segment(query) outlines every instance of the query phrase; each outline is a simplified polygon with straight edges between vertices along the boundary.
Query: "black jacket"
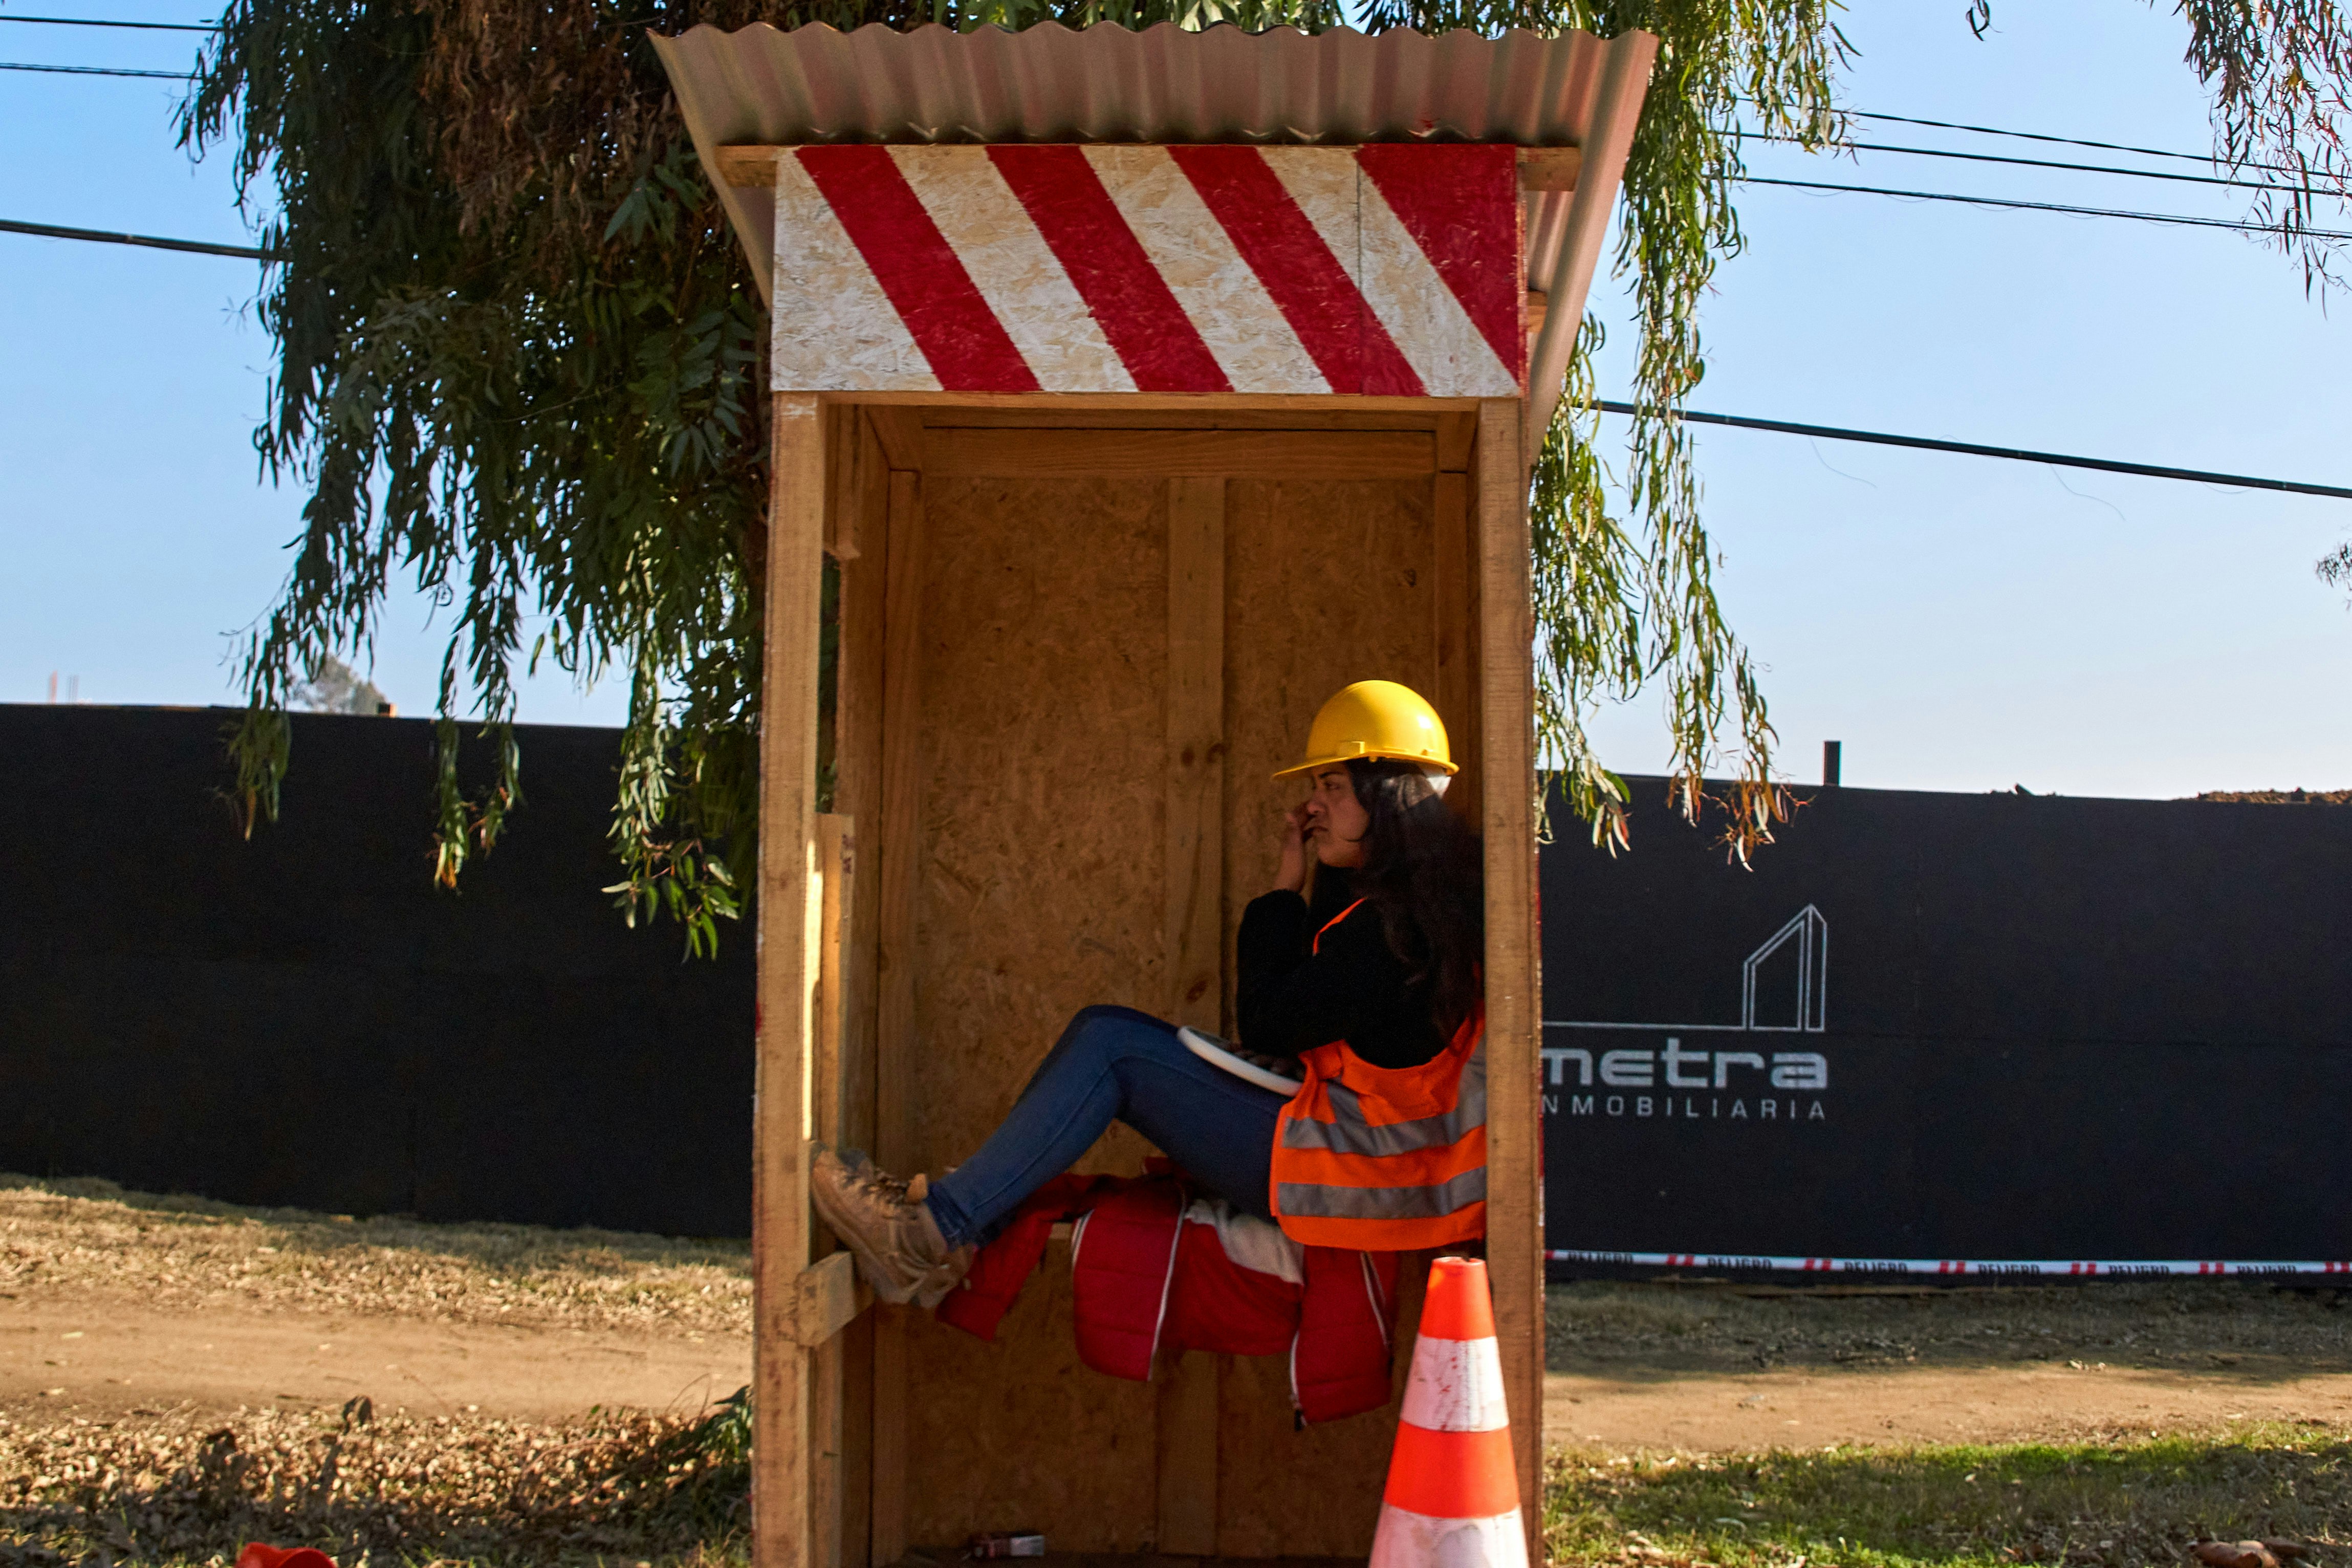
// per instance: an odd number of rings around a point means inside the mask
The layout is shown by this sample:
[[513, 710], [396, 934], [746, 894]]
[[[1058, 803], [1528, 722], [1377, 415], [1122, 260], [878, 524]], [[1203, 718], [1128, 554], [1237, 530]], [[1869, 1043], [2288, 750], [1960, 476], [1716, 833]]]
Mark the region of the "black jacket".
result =
[[1277, 890], [1253, 900], [1245, 909], [1238, 934], [1236, 1012], [1241, 1043], [1255, 1053], [1288, 1057], [1340, 1039], [1369, 1064], [1388, 1068], [1418, 1066], [1436, 1057], [1448, 1043], [1434, 1024], [1427, 984], [1410, 983], [1408, 966], [1389, 950], [1378, 914], [1365, 907], [1323, 935], [1318, 952], [1310, 952], [1317, 932], [1353, 898], [1328, 868], [1318, 873], [1315, 910], [1299, 894]]

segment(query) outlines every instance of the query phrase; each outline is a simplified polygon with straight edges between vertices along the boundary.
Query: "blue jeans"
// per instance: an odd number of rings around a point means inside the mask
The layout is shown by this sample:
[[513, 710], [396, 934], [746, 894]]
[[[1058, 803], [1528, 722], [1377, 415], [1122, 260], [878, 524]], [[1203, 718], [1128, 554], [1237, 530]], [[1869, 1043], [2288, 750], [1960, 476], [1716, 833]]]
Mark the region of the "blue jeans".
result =
[[1097, 1005], [1076, 1014], [1003, 1123], [972, 1157], [929, 1184], [929, 1205], [950, 1246], [983, 1244], [1025, 1199], [1076, 1162], [1116, 1119], [1136, 1129], [1202, 1185], [1244, 1211], [1267, 1219], [1271, 1152], [1282, 1098], [1194, 1057], [1178, 1038], [1173, 1026], [1131, 1008]]

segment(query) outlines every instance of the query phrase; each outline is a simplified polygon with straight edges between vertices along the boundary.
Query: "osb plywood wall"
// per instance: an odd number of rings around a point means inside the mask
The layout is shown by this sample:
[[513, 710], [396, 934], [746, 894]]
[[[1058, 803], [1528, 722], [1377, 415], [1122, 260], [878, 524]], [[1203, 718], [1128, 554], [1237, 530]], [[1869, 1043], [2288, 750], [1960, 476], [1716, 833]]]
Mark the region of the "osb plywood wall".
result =
[[[1244, 908], [1272, 883], [1281, 813], [1304, 793], [1297, 781], [1274, 782], [1272, 771], [1301, 760], [1313, 714], [1327, 697], [1353, 679], [1391, 679], [1429, 693], [1435, 666], [1430, 486], [1425, 480], [1349, 482], [1233, 481], [1226, 489], [1226, 764], [1225, 893], [1228, 954]], [[1228, 1363], [1220, 1392], [1219, 1552], [1234, 1555], [1355, 1555], [1368, 1552], [1393, 1435], [1393, 1411], [1294, 1432], [1283, 1361], [1237, 1359]], [[1418, 1318], [1418, 1289], [1402, 1330], [1406, 1346]]]
[[[935, 1172], [966, 1158], [998, 1124], [1074, 1011], [1097, 1001], [1155, 1007], [1163, 988], [1161, 859], [1166, 483], [930, 479], [924, 486], [921, 685], [924, 805], [918, 918], [916, 1144], [922, 1167]], [[1072, 1333], [1066, 1250], [1056, 1248], [991, 1346], [919, 1318], [909, 1345], [909, 1537], [918, 1542], [955, 1543], [975, 1530], [1045, 1527], [1060, 1550], [1137, 1551], [1155, 1529], [1154, 1396], [1148, 1385], [1103, 1377], [1078, 1363]], [[1139, 1170], [1145, 1145], [1120, 1129], [1085, 1163], [1093, 1170]]]
[[[1090, 1003], [1116, 1003], [1164, 1011], [1162, 826], [1164, 731], [1166, 483], [1148, 480], [1018, 481], [933, 479], [926, 482], [921, 685], [924, 805], [918, 921], [917, 1152], [929, 1170], [961, 1160], [995, 1127], [1071, 1015]], [[1142, 1145], [1129, 1139], [1125, 1163], [1090, 1169], [1135, 1169]]]
[[1323, 700], [1351, 681], [1384, 678], [1432, 694], [1435, 665], [1433, 561], [1429, 483], [1393, 481], [1234, 481], [1226, 487], [1226, 774], [1225, 886], [1229, 947], [1244, 905], [1272, 884], [1283, 811], [1304, 796], [1298, 781], [1275, 782], [1271, 773], [1301, 761], [1311, 721]]
[[1104, 1376], [1079, 1362], [1073, 1330], [1068, 1247], [1056, 1243], [990, 1344], [918, 1315], [908, 1348], [909, 1411], [912, 1438], [907, 1492], [910, 1540], [933, 1546], [958, 1547], [974, 1531], [1043, 1529], [1056, 1552], [1136, 1552], [1147, 1549], [1156, 1530], [1155, 1392], [1150, 1384]]
[[[1169, 987], [1164, 953], [1168, 485], [1165, 481], [930, 479], [925, 481], [920, 689], [924, 795], [917, 942], [915, 1140], [920, 1168], [936, 1171], [967, 1157], [1002, 1118], [1072, 1013], [1089, 1003], [1121, 1003], [1163, 1014]], [[1243, 907], [1270, 883], [1280, 811], [1297, 792], [1267, 775], [1297, 757], [1317, 705], [1345, 682], [1377, 675], [1429, 689], [1434, 658], [1428, 481], [1233, 482], [1226, 487], [1224, 918], [1227, 957]], [[919, 1318], [910, 1339], [909, 1536], [918, 1542], [953, 1543], [977, 1529], [1044, 1528], [1058, 1551], [1138, 1551], [1156, 1533], [1155, 1393], [1085, 1370], [1076, 1360], [1066, 1251], [1056, 1247], [992, 1346]], [[1392, 1412], [1295, 1433], [1283, 1360], [1227, 1361], [1219, 1376], [1218, 1551], [1239, 1555], [1360, 1555], [1368, 1548], [1392, 1433]], [[1136, 1172], [1147, 1146], [1120, 1128], [1080, 1168]]]

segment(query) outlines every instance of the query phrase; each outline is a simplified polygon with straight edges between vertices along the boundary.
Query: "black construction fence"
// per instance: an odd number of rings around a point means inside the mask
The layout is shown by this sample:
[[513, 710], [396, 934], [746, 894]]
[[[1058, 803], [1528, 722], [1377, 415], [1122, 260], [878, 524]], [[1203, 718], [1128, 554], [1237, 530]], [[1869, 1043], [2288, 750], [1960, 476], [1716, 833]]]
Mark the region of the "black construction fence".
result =
[[679, 927], [627, 929], [602, 888], [619, 879], [604, 841], [616, 789], [617, 731], [530, 725], [521, 733], [524, 805], [492, 853], [474, 858], [454, 892], [435, 885], [431, 841], [435, 748], [429, 722], [386, 718], [296, 716], [280, 820], [243, 837], [227, 792], [226, 710], [0, 706], [0, 751], [12, 759], [11, 819], [0, 840], [0, 1172], [106, 1177], [133, 1188], [358, 1215], [390, 1213], [718, 1236], [748, 1233], [753, 948], [747, 928], [725, 927], [717, 961], [686, 963]]
[[1633, 849], [1614, 857], [1580, 839], [1547, 848], [1542, 860], [1547, 1241], [1567, 1268], [2001, 1270], [2210, 1272], [2222, 1264], [2296, 1264], [2312, 1274], [2352, 1252], [2352, 809], [2339, 806], [1803, 789], [1794, 816], [1746, 870], [1728, 863], [1719, 809], [1693, 828], [1663, 805], [1663, 780], [1635, 779]]
[[[2116, 1264], [2311, 1264], [2352, 1254], [2352, 808], [1813, 789], [1749, 870], [1727, 862], [1715, 816], [1692, 828], [1665, 807], [1663, 781], [1636, 778], [1633, 849], [1612, 857], [1565, 828], [1542, 856], [1547, 1237], [1557, 1271]], [[298, 716], [281, 820], [240, 835], [223, 750], [228, 710], [0, 706], [0, 736], [18, 782], [12, 825], [0, 837], [0, 1172], [106, 1177], [132, 1187], [338, 1212], [738, 1236], [748, 1230], [753, 954], [749, 924], [723, 926], [718, 960], [686, 962], [676, 925], [625, 928], [606, 893], [615, 731], [524, 726], [524, 808], [452, 892], [431, 879], [433, 733], [416, 720]]]

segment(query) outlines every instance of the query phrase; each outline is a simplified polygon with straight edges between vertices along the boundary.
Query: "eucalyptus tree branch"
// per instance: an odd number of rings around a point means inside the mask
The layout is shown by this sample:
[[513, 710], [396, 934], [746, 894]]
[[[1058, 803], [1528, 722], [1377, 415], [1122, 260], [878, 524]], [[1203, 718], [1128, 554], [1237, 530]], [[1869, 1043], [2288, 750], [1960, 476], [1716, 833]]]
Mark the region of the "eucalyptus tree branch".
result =
[[[2342, 243], [2315, 231], [2337, 226], [2333, 215], [2318, 211], [2318, 202], [2352, 202], [2352, 16], [2339, 0], [2175, 0], [2175, 10], [2189, 26], [2185, 59], [2212, 96], [2213, 163], [2233, 176], [2282, 172], [2297, 176], [2293, 186], [2248, 182], [2259, 192], [2249, 205], [2249, 216], [2282, 251], [2300, 262], [2307, 289], [2323, 290], [2341, 286]], [[1979, 39], [1991, 29], [1990, 0], [1969, 0], [1966, 22]]]

